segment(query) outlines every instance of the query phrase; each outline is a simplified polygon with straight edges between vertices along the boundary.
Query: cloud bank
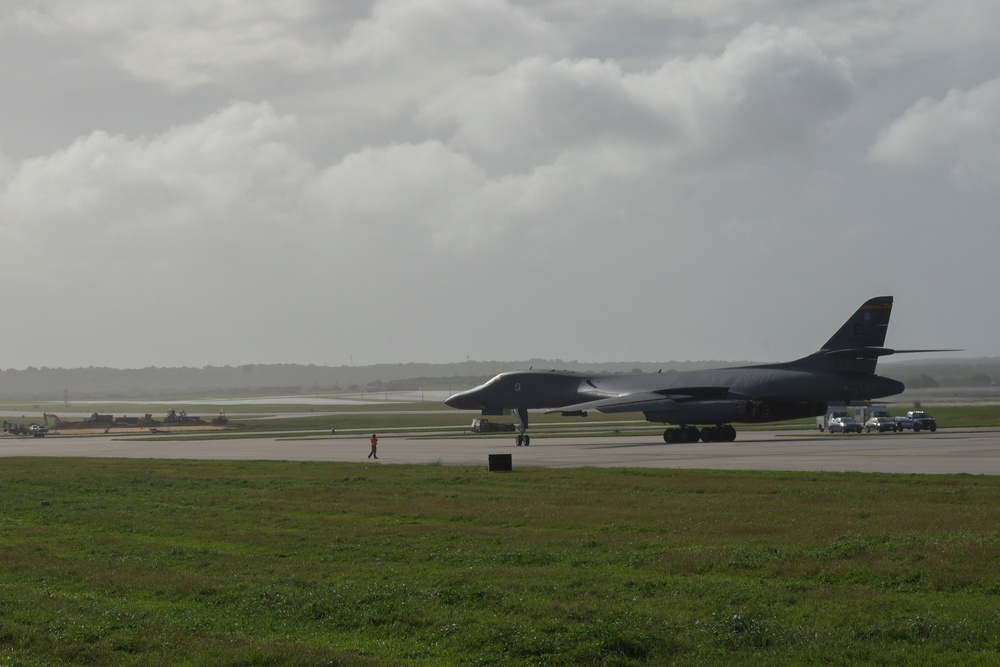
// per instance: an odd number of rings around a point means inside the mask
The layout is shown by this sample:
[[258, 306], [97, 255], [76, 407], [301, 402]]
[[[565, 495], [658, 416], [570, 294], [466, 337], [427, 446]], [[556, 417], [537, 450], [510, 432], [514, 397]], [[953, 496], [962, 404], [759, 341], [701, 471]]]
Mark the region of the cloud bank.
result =
[[[767, 2], [672, 8], [637, 2], [599, 8], [496, 0], [386, 0], [342, 6], [319, 2], [159, 2], [39, 0], [0, 9], [3, 55], [32, 65], [5, 71], [7, 133], [0, 132], [0, 228], [10, 250], [1, 266], [11, 309], [56, 315], [63, 324], [40, 332], [11, 320], [0, 326], [10, 365], [196, 365], [208, 363], [449, 361], [463, 358], [694, 359], [710, 357], [770, 359], [811, 352], [865, 297], [895, 291], [898, 303], [956, 293], [964, 282], [996, 279], [983, 253], [996, 239], [992, 188], [997, 172], [997, 55], [981, 28], [997, 18], [990, 6], [973, 2], [931, 41], [920, 37], [941, 13], [925, 2], [909, 9], [854, 4], [827, 10]], [[943, 249], [929, 235], [941, 219], [956, 221], [966, 233]], [[884, 254], [872, 240], [910, 237], [905, 255]], [[975, 347], [943, 329], [924, 344]], [[925, 268], [959, 266], [939, 285]], [[822, 312], [792, 327], [787, 313]]]

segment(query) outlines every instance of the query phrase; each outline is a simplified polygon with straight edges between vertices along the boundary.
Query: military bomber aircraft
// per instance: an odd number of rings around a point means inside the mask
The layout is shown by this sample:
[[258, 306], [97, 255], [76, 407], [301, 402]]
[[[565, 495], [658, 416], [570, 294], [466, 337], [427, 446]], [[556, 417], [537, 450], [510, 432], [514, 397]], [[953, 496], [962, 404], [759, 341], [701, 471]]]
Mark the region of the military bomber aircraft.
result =
[[874, 374], [879, 357], [900, 353], [935, 352], [952, 350], [895, 350], [883, 347], [894, 298], [886, 295], [867, 300], [817, 352], [791, 362], [673, 373], [597, 374], [551, 370], [526, 370], [501, 373], [478, 387], [452, 395], [444, 403], [456, 409], [480, 410], [483, 415], [499, 415], [516, 410], [520, 424], [516, 445], [529, 445], [528, 411], [541, 409], [566, 416], [586, 416], [591, 409], [605, 413], [642, 412], [647, 421], [674, 425], [663, 432], [665, 443], [734, 441], [737, 435], [732, 423], [762, 423], [818, 416], [827, 412], [827, 403], [869, 400], [895, 395], [905, 390], [902, 382]]

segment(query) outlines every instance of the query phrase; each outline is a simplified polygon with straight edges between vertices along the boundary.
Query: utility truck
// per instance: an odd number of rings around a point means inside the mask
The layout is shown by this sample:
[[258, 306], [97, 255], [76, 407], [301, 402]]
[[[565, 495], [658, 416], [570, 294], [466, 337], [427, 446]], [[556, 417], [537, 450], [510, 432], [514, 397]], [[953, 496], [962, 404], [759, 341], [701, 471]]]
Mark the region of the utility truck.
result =
[[498, 432], [513, 432], [515, 429], [515, 425], [511, 423], [503, 423], [491, 422], [486, 419], [475, 419], [472, 421], [471, 430], [475, 433]]

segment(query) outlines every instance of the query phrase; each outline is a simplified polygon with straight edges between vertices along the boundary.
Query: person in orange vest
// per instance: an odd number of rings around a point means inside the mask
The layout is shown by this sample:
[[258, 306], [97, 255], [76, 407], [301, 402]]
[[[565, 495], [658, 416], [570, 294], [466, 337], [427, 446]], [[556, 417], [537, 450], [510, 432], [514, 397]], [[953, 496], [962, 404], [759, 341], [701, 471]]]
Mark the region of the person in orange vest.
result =
[[378, 459], [377, 452], [377, 448], [378, 440], [376, 434], [372, 434], [371, 439], [370, 437], [371, 451], [368, 457], [369, 459], [373, 458]]

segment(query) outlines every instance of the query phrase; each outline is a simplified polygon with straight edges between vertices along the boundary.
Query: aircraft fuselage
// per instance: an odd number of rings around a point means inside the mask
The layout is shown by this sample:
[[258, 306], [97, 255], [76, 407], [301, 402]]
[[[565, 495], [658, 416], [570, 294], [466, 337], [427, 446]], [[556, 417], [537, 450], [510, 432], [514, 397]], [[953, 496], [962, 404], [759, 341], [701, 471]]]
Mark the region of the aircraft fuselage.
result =
[[[705, 401], [751, 401], [777, 403], [824, 403], [831, 401], [870, 400], [900, 393], [904, 387], [899, 381], [875, 375], [846, 372], [819, 372], [795, 368], [792, 364], [771, 365], [670, 373], [614, 374], [595, 375], [569, 371], [541, 370], [516, 371], [501, 373], [482, 385], [454, 395], [445, 402], [452, 408], [491, 411], [503, 409], [552, 409], [629, 394], [648, 392], [666, 397], [690, 391], [692, 400], [673, 400], [681, 409], [649, 411], [650, 420], [672, 423], [716, 423], [715, 419], [688, 419], [683, 408]], [[764, 421], [749, 414], [719, 421]], [[659, 418], [675, 412], [675, 418]]]
[[537, 409], [582, 416], [593, 410], [608, 413], [641, 412], [648, 421], [679, 425], [663, 433], [665, 442], [732, 441], [736, 435], [731, 423], [781, 421], [825, 414], [828, 403], [870, 400], [898, 394], [905, 389], [901, 382], [874, 374], [878, 359], [896, 353], [926, 352], [943, 350], [899, 350], [883, 347], [893, 302], [891, 295], [868, 299], [816, 353], [791, 362], [684, 372], [610, 375], [548, 370], [531, 370], [502, 373], [480, 386], [451, 396], [445, 403], [453, 408], [480, 410], [489, 415], [515, 409], [522, 427], [517, 442], [527, 444], [528, 410]]

